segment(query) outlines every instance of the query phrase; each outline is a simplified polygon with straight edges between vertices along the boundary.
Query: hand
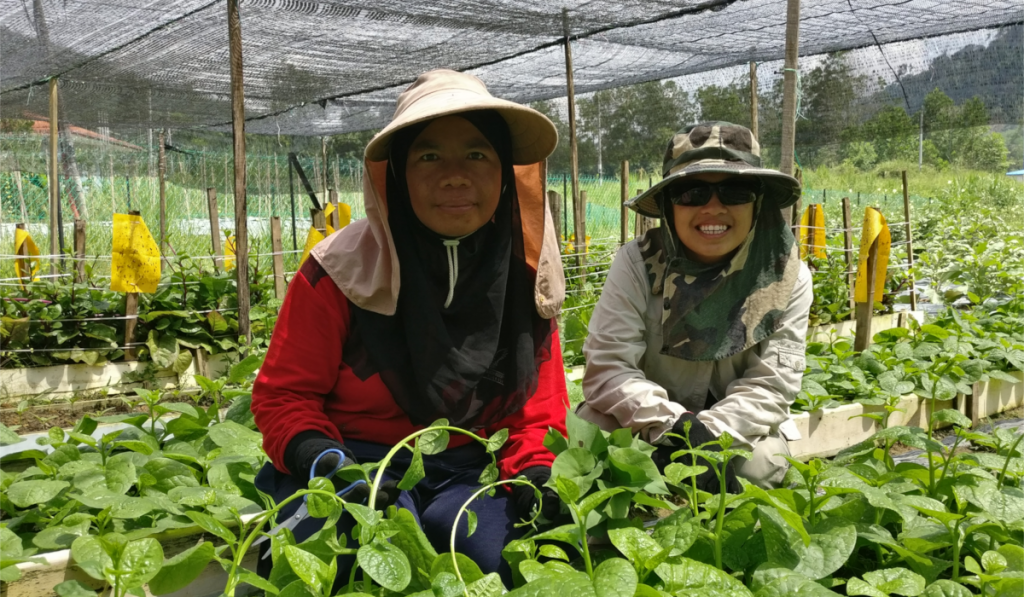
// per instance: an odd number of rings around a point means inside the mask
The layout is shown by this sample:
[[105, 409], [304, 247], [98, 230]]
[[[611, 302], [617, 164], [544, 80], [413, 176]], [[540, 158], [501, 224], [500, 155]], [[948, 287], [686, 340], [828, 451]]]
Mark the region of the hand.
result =
[[[385, 510], [390, 506], [396, 503], [402, 492], [398, 487], [399, 480], [383, 480], [377, 490], [377, 494], [376, 501], [374, 506], [375, 510]], [[365, 505], [369, 504], [368, 498], [371, 490], [371, 483], [359, 484], [342, 498], [347, 502], [361, 503]]]
[[[551, 469], [547, 466], [535, 466], [522, 470], [518, 476], [524, 477], [540, 490], [541, 495], [540, 512], [543, 517], [548, 520], [553, 520], [560, 513], [560, 500], [556, 491], [543, 485], [550, 479]], [[514, 485], [511, 490], [517, 513], [522, 520], [528, 520], [532, 518], [534, 509], [538, 506], [538, 501], [533, 488], [526, 485]]]
[[[722, 451], [721, 445], [714, 443], [701, 447], [702, 445], [719, 439], [692, 413], [686, 412], [673, 424], [672, 433], [688, 438], [694, 449], [716, 452]], [[697, 489], [714, 494], [721, 493], [721, 483], [710, 462], [702, 457], [685, 454], [677, 462], [690, 466], [705, 466], [708, 470], [696, 476]], [[672, 462], [671, 455], [678, 451], [689, 447], [681, 438], [665, 437], [661, 446], [658, 447], [652, 457], [661, 472]], [[734, 458], [725, 468], [726, 492], [735, 494], [742, 493], [742, 487], [736, 478]], [[690, 424], [689, 435], [686, 434], [685, 425], [688, 421]]]
[[[284, 456], [284, 464], [291, 474], [306, 480], [311, 472], [316, 476], [327, 476], [337, 467], [341, 458], [335, 453], [326, 454], [317, 461], [318, 457], [326, 451], [332, 449], [340, 450], [345, 456], [344, 466], [358, 462], [351, 451], [341, 443], [317, 431], [310, 430], [298, 433], [288, 444]], [[311, 470], [315, 463], [316, 471]]]

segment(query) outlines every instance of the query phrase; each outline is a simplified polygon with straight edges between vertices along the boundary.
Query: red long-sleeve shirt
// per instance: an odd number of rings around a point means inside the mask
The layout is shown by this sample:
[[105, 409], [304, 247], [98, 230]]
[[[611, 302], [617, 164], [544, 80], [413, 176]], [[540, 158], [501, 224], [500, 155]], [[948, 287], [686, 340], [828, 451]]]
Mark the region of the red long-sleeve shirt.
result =
[[[342, 359], [342, 350], [351, 330], [351, 313], [349, 301], [314, 258], [309, 258], [290, 284], [274, 330], [268, 353], [254, 385], [252, 407], [256, 423], [263, 434], [264, 449], [278, 470], [289, 473], [283, 463], [285, 450], [290, 440], [301, 431], [317, 430], [341, 442], [345, 438], [392, 445], [423, 427], [413, 424], [395, 401], [377, 373], [362, 381]], [[565, 435], [565, 414], [569, 406], [559, 339], [555, 329], [551, 342], [551, 358], [540, 366], [537, 390], [521, 409], [476, 434], [484, 437], [506, 427], [510, 436], [499, 454], [498, 463], [501, 478], [511, 478], [527, 467], [538, 465], [550, 466], [555, 456], [541, 443], [550, 426]], [[473, 440], [464, 435], [452, 433], [449, 448], [464, 445]]]

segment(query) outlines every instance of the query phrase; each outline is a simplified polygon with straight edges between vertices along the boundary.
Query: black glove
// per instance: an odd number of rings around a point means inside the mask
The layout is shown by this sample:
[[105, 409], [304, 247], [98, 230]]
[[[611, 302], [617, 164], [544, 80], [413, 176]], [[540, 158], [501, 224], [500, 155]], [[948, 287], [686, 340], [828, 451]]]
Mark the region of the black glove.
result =
[[[718, 439], [693, 413], [687, 412], [682, 415], [673, 426], [671, 432], [687, 438], [684, 426], [686, 422], [690, 422], [689, 439], [694, 449], [718, 452], [722, 450], [721, 445], [713, 444], [701, 447], [701, 445]], [[687, 466], [705, 466], [708, 470], [696, 476], [697, 489], [714, 494], [720, 493], [721, 487], [719, 480], [711, 464], [704, 458], [686, 454], [677, 461]], [[660, 471], [673, 462], [670, 455], [680, 450], [689, 448], [681, 438], [665, 437], [662, 445], [657, 448], [652, 457]], [[728, 493], [738, 494], [742, 492], [742, 487], [736, 478], [735, 467], [735, 459], [731, 459], [725, 470], [726, 489]]]
[[[542, 498], [540, 508], [541, 515], [548, 520], [554, 520], [560, 511], [560, 500], [556, 490], [542, 486], [550, 479], [551, 468], [547, 466], [533, 466], [521, 471], [518, 476], [524, 477], [540, 490]], [[538, 503], [532, 487], [525, 485], [514, 485], [511, 490], [517, 513], [522, 520], [529, 520], [532, 516], [533, 509]]]
[[[316, 459], [325, 451], [331, 449], [337, 449], [345, 454], [345, 465], [357, 463], [353, 453], [341, 443], [318, 431], [308, 430], [299, 433], [292, 438], [285, 449], [284, 458], [284, 465], [293, 475], [302, 478], [307, 478]], [[336, 453], [327, 454], [316, 463], [315, 476], [326, 476], [339, 464], [339, 457]]]
[[[315, 476], [326, 476], [338, 466], [340, 458], [335, 452], [327, 454], [317, 461], [317, 457], [325, 451], [331, 449], [337, 449], [346, 455], [344, 465], [359, 464], [353, 453], [341, 443], [314, 429], [298, 433], [287, 445], [284, 456], [284, 464], [292, 474], [300, 477], [307, 476], [315, 461], [316, 465]], [[385, 479], [378, 488], [375, 509], [382, 510], [395, 503], [402, 491], [397, 487], [398, 481]], [[367, 503], [370, 491], [370, 484], [361, 484], [342, 497], [348, 502]], [[338, 492], [350, 484], [334, 476], [331, 480]]]

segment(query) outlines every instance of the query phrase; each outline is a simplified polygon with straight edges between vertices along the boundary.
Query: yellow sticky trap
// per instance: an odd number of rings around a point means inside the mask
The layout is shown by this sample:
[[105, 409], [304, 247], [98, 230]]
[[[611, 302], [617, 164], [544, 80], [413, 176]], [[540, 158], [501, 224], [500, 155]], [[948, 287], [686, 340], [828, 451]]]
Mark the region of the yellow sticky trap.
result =
[[325, 220], [325, 228], [327, 237], [337, 231], [335, 229], [332, 225], [332, 215], [336, 209], [334, 204], [328, 202], [323, 212]]
[[31, 236], [26, 230], [20, 229], [15, 229], [15, 244], [14, 251], [16, 255], [24, 253], [31, 257], [19, 258], [15, 260], [15, 266], [16, 274], [19, 280], [19, 284], [24, 290], [24, 283], [37, 281], [36, 275], [38, 272], [40, 261], [38, 258], [39, 250]]
[[800, 227], [800, 253], [801, 259], [805, 259], [810, 255], [822, 259], [826, 258], [826, 245], [824, 212], [820, 204], [810, 204], [802, 215]]
[[868, 303], [867, 280], [867, 263], [871, 245], [878, 239], [878, 251], [875, 272], [875, 287], [872, 302], [881, 302], [883, 298], [891, 246], [891, 239], [890, 232], [885, 219], [881, 212], [869, 206], [865, 211], [865, 215], [863, 223], [855, 291], [855, 302]]
[[338, 203], [337, 207], [339, 218], [339, 226], [338, 230], [345, 228], [351, 221], [351, 206], [345, 203]]
[[123, 292], [155, 293], [161, 274], [161, 262], [159, 249], [140, 215], [113, 214], [113, 238], [110, 290]]
[[311, 226], [307, 235], [304, 251], [300, 263], [300, 267], [308, 257], [311, 251], [320, 241], [324, 240], [325, 236], [313, 226]]
[[235, 268], [235, 262], [236, 248], [235, 237], [232, 235], [227, 235], [224, 251], [224, 258], [223, 262], [225, 271], [229, 271]]

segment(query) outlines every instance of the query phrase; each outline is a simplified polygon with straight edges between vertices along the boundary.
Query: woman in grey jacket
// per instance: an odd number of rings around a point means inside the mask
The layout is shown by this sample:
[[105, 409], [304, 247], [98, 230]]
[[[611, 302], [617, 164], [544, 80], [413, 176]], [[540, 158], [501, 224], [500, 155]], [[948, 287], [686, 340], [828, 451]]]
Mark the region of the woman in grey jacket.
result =
[[[726, 432], [734, 438], [733, 446], [752, 451], [754, 456], [729, 471], [730, 491], [738, 491], [737, 474], [766, 489], [780, 484], [787, 469], [788, 441], [800, 438], [787, 413], [801, 385], [812, 284], [810, 272], [800, 260], [796, 241], [780, 212], [800, 197], [800, 183], [790, 176], [761, 167], [758, 142], [747, 128], [720, 121], [688, 126], [670, 139], [663, 167], [663, 180], [628, 203], [640, 215], [661, 219], [661, 225], [620, 248], [591, 318], [584, 349], [587, 365], [582, 387], [586, 398], [577, 414], [610, 431], [624, 426], [659, 447], [654, 459], [664, 466], [670, 453], [684, 446], [665, 432], [681, 434], [688, 421], [693, 445], [716, 439]], [[719, 483], [710, 470], [698, 477], [699, 487], [717, 493]]]

